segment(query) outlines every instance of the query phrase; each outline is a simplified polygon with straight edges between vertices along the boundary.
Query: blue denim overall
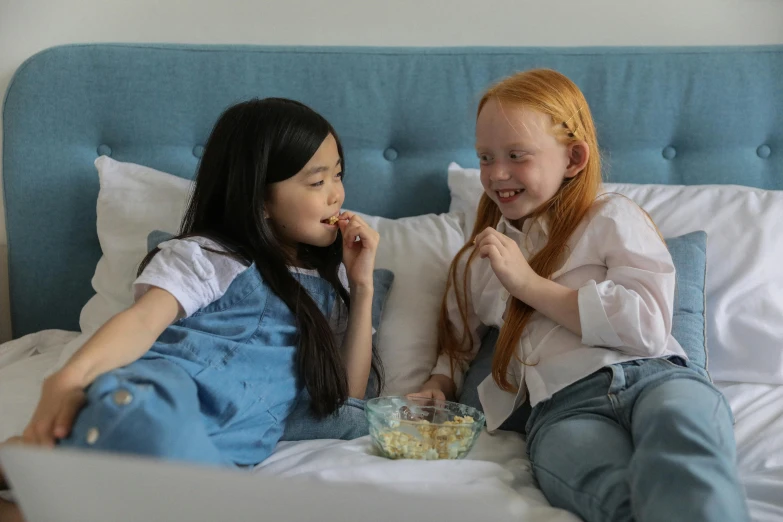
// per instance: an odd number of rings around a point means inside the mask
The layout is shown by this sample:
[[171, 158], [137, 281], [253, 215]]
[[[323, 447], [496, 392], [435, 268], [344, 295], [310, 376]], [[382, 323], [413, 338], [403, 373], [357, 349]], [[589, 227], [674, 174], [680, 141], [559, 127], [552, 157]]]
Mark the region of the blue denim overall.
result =
[[[102, 375], [87, 389], [87, 403], [77, 416], [71, 435], [59, 443], [63, 447], [89, 448], [207, 464], [237, 466], [255, 465], [268, 457], [283, 434], [285, 420], [294, 409], [301, 391], [296, 378], [295, 355], [298, 340], [295, 316], [280, 298], [273, 293], [253, 265], [236, 277], [222, 297], [194, 314], [169, 326], [145, 355], [134, 363]], [[327, 318], [335, 301], [335, 292], [329, 283], [320, 277], [294, 273], [300, 283]]]

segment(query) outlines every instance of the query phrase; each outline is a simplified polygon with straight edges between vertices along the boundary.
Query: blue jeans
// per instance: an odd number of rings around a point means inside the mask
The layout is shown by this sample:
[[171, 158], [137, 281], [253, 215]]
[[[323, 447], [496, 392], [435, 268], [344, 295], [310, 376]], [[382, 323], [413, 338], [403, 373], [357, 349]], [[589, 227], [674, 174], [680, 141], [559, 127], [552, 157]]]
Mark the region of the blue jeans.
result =
[[318, 418], [311, 412], [309, 399], [300, 400], [295, 409], [287, 419], [281, 441], [292, 441], [322, 439], [333, 439], [352, 440], [369, 434], [369, 426], [365, 414], [365, 401], [349, 397], [344, 404], [334, 413], [324, 418]]
[[336, 412], [324, 418], [317, 418], [310, 409], [310, 397], [306, 389], [301, 392], [299, 400], [294, 410], [285, 421], [285, 426], [281, 441], [293, 441], [323, 439], [331, 439], [352, 440], [369, 434], [369, 425], [365, 413], [365, 407], [366, 401], [377, 396], [376, 383], [373, 375], [371, 373], [364, 400], [349, 397], [345, 402]]
[[689, 521], [741, 522], [750, 520], [743, 489], [738, 478], [732, 414], [724, 396], [701, 375], [676, 356], [670, 359], [639, 360], [610, 366], [566, 388], [534, 407], [526, 426], [528, 454], [538, 483], [551, 504], [575, 513], [587, 521]]

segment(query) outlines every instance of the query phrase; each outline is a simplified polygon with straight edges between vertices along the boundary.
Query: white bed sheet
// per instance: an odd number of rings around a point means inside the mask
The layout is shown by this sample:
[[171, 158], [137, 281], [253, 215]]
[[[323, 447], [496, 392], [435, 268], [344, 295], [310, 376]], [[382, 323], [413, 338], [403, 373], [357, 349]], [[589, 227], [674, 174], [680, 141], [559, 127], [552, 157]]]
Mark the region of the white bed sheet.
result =
[[[486, 499], [493, 498], [508, 514], [508, 520], [545, 521], [578, 521], [575, 516], [549, 506], [540, 490], [535, 487], [525, 452], [524, 440], [515, 433], [488, 434], [484, 432], [467, 460], [434, 462], [392, 461], [374, 455], [368, 437], [350, 441], [323, 440], [281, 443], [274, 454], [255, 469], [258, 474], [296, 476], [334, 482], [378, 484], [401, 492], [420, 493], [444, 493], [456, 496], [477, 494]], [[783, 386], [736, 383], [718, 383], [719, 387], [729, 400], [736, 419], [735, 431], [737, 442], [740, 474], [747, 491], [753, 520], [759, 522], [783, 521]], [[33, 334], [0, 346], [0, 441], [19, 433], [29, 418], [38, 399], [42, 379], [56, 368], [61, 352], [84, 342], [84, 336], [76, 333], [51, 330]]]
[[783, 386], [742, 383], [717, 383], [718, 387], [728, 399], [735, 417], [735, 431], [740, 477], [746, 489], [753, 520], [768, 522], [783, 520]]
[[20, 434], [33, 412], [39, 398], [43, 379], [56, 368], [60, 355], [69, 343], [79, 340], [80, 334], [58, 330], [46, 330], [0, 345], [0, 443], [11, 436]]

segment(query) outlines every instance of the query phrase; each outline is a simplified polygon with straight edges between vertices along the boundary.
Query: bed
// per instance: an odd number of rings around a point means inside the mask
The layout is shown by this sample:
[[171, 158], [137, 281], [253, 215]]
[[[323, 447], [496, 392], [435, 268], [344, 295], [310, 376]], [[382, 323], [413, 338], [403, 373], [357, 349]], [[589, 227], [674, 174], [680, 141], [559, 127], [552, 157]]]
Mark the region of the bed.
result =
[[[302, 100], [323, 114], [336, 128], [345, 147], [347, 207], [367, 214], [388, 246], [379, 252], [379, 264], [396, 272], [378, 332], [389, 379], [388, 393], [405, 393], [423, 381], [433, 360], [433, 315], [449, 259], [464, 240], [465, 211], [459, 212], [460, 175], [469, 181], [476, 159], [472, 148], [475, 107], [483, 87], [514, 71], [537, 67], [553, 67], [571, 77], [585, 92], [598, 126], [607, 180], [632, 195], [649, 210], [666, 235], [708, 228], [704, 323], [712, 377], [730, 401], [736, 420], [739, 466], [755, 521], [783, 520], [783, 277], [775, 263], [783, 254], [771, 226], [783, 212], [783, 46], [718, 48], [351, 48], [94, 44], [62, 46], [39, 52], [20, 66], [8, 89], [3, 110], [3, 172], [14, 340], [0, 347], [0, 441], [22, 430], [37, 400], [41, 379], [58, 367], [103, 320], [129, 302], [129, 277], [145, 249], [147, 233], [175, 226], [212, 122], [228, 104], [251, 97], [282, 96]], [[577, 518], [549, 506], [530, 474], [521, 437], [512, 433], [483, 434], [466, 461], [435, 463], [385, 460], [372, 452], [369, 440], [285, 442], [256, 473], [376, 484], [406, 492], [427, 492], [495, 498], [510, 520], [565, 521]]]

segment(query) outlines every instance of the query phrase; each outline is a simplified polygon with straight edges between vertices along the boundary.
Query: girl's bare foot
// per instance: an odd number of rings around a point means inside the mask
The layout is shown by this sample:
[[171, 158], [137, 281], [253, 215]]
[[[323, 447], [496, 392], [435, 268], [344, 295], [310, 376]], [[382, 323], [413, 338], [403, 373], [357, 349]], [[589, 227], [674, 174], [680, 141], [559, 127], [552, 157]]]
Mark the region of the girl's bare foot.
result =
[[0, 499], [0, 522], [25, 522], [20, 509], [16, 504]]

